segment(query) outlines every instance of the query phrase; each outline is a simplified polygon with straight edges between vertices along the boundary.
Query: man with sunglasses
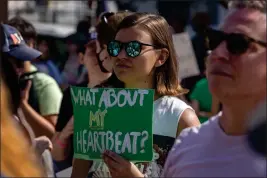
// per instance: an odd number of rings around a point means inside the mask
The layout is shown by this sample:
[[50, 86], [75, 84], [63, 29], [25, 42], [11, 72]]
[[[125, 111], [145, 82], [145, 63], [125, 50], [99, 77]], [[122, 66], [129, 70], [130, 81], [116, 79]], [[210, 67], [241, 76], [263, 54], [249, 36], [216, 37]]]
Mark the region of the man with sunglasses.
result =
[[249, 145], [246, 140], [249, 113], [260, 103], [266, 98], [266, 1], [260, 0], [247, 1], [243, 0], [239, 0], [229, 2], [229, 12], [221, 26], [220, 31], [208, 30], [207, 34], [209, 45], [211, 52], [208, 59], [207, 71], [207, 75], [210, 91], [219, 99], [223, 106], [221, 112], [199, 127], [185, 129], [177, 139], [169, 156], [163, 172], [163, 177], [266, 177], [266, 159], [250, 150]]

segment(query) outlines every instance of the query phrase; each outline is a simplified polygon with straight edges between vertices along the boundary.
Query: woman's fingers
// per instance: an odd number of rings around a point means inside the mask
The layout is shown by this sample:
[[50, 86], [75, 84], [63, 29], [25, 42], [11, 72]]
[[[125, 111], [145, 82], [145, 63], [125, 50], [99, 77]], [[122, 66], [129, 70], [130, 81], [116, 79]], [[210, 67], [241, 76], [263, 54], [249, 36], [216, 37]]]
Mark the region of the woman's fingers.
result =
[[103, 159], [106, 165], [107, 165], [111, 172], [116, 172], [117, 168], [120, 167], [120, 164], [118, 163], [110, 157], [106, 155], [103, 155]]
[[106, 150], [104, 153], [104, 155], [106, 155], [111, 158], [115, 161], [122, 164], [123, 163], [125, 162], [124, 158], [123, 158], [117, 154], [109, 150]]

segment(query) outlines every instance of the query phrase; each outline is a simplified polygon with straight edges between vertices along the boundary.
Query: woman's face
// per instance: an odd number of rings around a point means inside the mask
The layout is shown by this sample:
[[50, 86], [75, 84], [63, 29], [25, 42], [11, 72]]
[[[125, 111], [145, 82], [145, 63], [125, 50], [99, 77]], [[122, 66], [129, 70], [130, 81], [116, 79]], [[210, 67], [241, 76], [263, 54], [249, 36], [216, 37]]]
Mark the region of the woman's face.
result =
[[106, 72], [112, 72], [113, 68], [112, 60], [111, 59], [107, 51], [107, 45], [104, 45], [102, 48], [98, 40], [96, 40], [96, 51], [98, 56], [97, 56], [102, 63], [103, 67], [108, 71]]
[[[157, 67], [159, 55], [159, 50], [155, 50], [152, 46], [146, 46], [142, 45], [140, 54], [136, 57], [132, 58], [127, 55], [124, 47], [120, 52], [117, 57], [112, 57], [113, 65], [115, 74], [120, 80], [126, 84], [130, 84], [135, 83], [139, 81], [144, 81], [151, 80], [148, 78], [153, 77], [155, 67]], [[132, 41], [138, 41], [142, 43], [148, 44], [152, 44], [152, 39], [149, 33], [139, 28], [133, 27], [122, 29], [116, 34], [115, 40], [125, 43]]]

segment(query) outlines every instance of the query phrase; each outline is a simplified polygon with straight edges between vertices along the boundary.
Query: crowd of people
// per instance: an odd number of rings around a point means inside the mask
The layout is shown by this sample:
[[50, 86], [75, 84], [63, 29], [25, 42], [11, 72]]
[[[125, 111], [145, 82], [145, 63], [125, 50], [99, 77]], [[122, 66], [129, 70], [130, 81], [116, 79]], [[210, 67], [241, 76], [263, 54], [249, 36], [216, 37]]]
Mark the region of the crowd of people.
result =
[[[15, 17], [1, 24], [1, 161], [1, 177], [56, 177], [56, 172], [65, 168], [72, 166], [71, 178], [104, 177], [266, 177], [266, 154], [265, 149], [266, 141], [262, 123], [266, 123], [266, 113], [262, 115], [262, 110], [255, 110], [261, 105], [266, 106], [266, 1], [262, 0], [247, 1], [241, 0], [229, 1], [227, 15], [218, 29], [209, 28], [206, 24], [197, 30], [200, 38], [204, 40], [203, 44], [193, 43], [194, 49], [204, 49], [205, 53], [202, 57], [204, 61], [203, 71], [205, 75], [198, 81], [190, 92], [180, 84], [178, 73], [179, 65], [172, 37], [172, 31], [165, 18], [157, 14], [142, 13], [126, 11], [112, 12], [105, 12], [100, 15], [94, 31], [87, 34], [76, 34], [69, 37], [69, 49], [68, 58], [62, 73], [49, 58], [49, 51], [47, 41], [36, 41], [37, 34], [33, 25], [22, 17]], [[153, 118], [153, 150], [158, 158], [148, 163], [133, 163], [108, 149], [103, 153], [102, 160], [92, 161], [74, 158], [73, 137], [75, 119], [73, 115], [70, 87], [74, 85], [91, 88], [138, 88], [151, 89], [155, 90]], [[253, 128], [249, 125], [253, 120]]]

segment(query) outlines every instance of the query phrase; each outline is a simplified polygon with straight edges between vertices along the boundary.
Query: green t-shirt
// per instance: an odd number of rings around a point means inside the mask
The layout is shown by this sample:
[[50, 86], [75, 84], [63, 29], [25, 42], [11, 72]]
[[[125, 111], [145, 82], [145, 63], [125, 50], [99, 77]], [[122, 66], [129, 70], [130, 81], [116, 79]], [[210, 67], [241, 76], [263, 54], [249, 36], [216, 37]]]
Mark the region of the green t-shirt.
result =
[[[61, 90], [56, 82], [53, 78], [46, 74], [41, 72], [39, 73], [34, 74], [33, 81], [33, 86], [37, 96], [39, 109], [40, 114], [43, 116], [58, 114], [59, 112], [62, 98], [62, 94]], [[32, 65], [31, 68], [31, 72], [37, 71], [36, 67]]]
[[[192, 92], [190, 96], [191, 101], [192, 100], [195, 100], [199, 102], [199, 109], [200, 111], [209, 112], [211, 111], [212, 103], [212, 96], [209, 90], [208, 85], [208, 80], [205, 78], [202, 79], [196, 83], [195, 87]], [[202, 123], [208, 120], [210, 118], [206, 117], [203, 117], [199, 116], [199, 119], [201, 123]]]

